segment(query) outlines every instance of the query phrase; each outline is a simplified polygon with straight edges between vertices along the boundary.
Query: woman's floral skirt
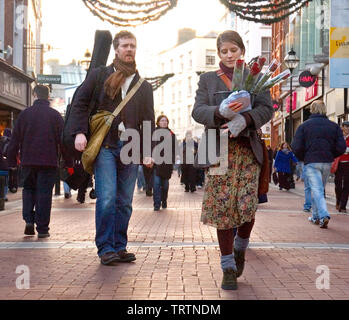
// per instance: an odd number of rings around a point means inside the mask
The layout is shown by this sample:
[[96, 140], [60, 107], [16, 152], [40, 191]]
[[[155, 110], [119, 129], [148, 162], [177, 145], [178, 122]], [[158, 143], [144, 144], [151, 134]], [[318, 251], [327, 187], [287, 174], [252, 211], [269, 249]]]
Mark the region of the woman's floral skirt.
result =
[[229, 229], [240, 226], [246, 222], [249, 222], [254, 219], [258, 204], [258, 188], [259, 176], [261, 168], [255, 157], [251, 148], [242, 145], [233, 140], [229, 140], [228, 165], [228, 169], [224, 175], [210, 175], [208, 170], [206, 176], [206, 180], [203, 200], [201, 220], [204, 224], [223, 230]]

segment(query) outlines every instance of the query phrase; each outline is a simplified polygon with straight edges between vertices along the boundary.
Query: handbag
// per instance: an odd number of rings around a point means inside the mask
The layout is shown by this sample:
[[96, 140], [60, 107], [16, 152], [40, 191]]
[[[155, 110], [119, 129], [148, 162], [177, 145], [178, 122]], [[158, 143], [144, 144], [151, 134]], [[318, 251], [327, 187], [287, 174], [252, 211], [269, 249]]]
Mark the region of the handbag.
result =
[[330, 170], [331, 173], [334, 174], [335, 174], [338, 168], [339, 162], [340, 157], [337, 157], [337, 159], [336, 157], [332, 163]]
[[82, 154], [81, 160], [85, 171], [92, 175], [95, 160], [100, 151], [103, 142], [111, 127], [112, 123], [115, 118], [121, 111], [128, 102], [140, 87], [144, 80], [145, 79], [140, 78], [139, 80], [117, 107], [113, 113], [104, 110], [100, 110], [94, 115], [91, 118], [89, 126], [90, 128], [90, 138], [86, 148]]

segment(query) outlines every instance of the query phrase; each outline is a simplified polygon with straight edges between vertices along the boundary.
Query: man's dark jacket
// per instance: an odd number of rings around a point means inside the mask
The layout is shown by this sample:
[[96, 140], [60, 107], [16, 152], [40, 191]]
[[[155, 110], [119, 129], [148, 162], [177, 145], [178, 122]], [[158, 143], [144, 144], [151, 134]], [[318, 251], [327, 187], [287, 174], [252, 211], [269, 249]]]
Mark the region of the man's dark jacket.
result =
[[[150, 121], [152, 133], [155, 129], [153, 93], [151, 84], [144, 80], [141, 86], [135, 94], [125, 106], [121, 112], [114, 120], [110, 130], [103, 142], [103, 146], [116, 147], [119, 139], [118, 130], [119, 124], [123, 121], [126, 129], [130, 128], [138, 130], [140, 134], [142, 133], [142, 127], [143, 121]], [[74, 100], [71, 112], [73, 126], [71, 134], [74, 135], [82, 133], [87, 136], [89, 131], [88, 124], [89, 115], [88, 112], [88, 107], [97, 83], [97, 78], [101, 68], [96, 68], [91, 71], [82, 85], [79, 89]], [[92, 114], [96, 113], [98, 109], [113, 112], [122, 100], [121, 89], [114, 101], [105, 93], [103, 85], [97, 100], [96, 107]], [[113, 65], [109, 65], [102, 79], [103, 83], [114, 71]], [[129, 87], [128, 93], [141, 77], [137, 71]], [[141, 135], [141, 153], [143, 139]], [[147, 144], [152, 142], [147, 139]]]
[[61, 138], [64, 122], [62, 117], [59, 112], [50, 107], [49, 100], [39, 99], [34, 102], [33, 106], [29, 107], [21, 112], [15, 124], [8, 149], [8, 159], [9, 167], [17, 167], [17, 155], [20, 150], [20, 160], [22, 166], [33, 166], [54, 167], [58, 167], [58, 161], [61, 144]]
[[336, 123], [331, 121], [324, 115], [316, 114], [312, 114], [309, 119], [299, 126], [292, 142], [291, 147], [296, 156], [300, 161], [304, 161], [304, 165], [311, 163], [332, 163], [334, 159], [344, 153], [346, 149], [346, 145], [342, 131]]

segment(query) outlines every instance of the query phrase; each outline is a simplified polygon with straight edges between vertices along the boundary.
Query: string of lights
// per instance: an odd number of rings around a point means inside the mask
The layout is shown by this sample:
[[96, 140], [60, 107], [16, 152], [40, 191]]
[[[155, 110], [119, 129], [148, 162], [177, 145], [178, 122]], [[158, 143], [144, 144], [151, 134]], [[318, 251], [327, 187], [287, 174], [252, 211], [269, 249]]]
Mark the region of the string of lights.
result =
[[114, 25], [125, 27], [131, 26], [133, 27], [139, 25], [148, 23], [148, 22], [157, 20], [177, 5], [178, 0], [135, 0], [131, 1], [111, 0], [82, 0], [86, 7], [97, 17]]
[[313, 0], [271, 0], [267, 1], [255, 0], [245, 1], [237, 0], [239, 1], [227, 0], [220, 0], [220, 2], [226, 6], [229, 10], [233, 12], [242, 19], [259, 23], [266, 24], [272, 24], [281, 21], [290, 15], [296, 12], [303, 7]]
[[[125, 27], [130, 26], [135, 26], [148, 23], [148, 22], [157, 20], [164, 15], [170, 10], [176, 7], [178, 0], [82, 0], [83, 2], [95, 16], [114, 25]], [[239, 0], [218, 0], [224, 5], [242, 19], [259, 23], [268, 24], [279, 22], [308, 4], [311, 0], [251, 0], [247, 1]]]

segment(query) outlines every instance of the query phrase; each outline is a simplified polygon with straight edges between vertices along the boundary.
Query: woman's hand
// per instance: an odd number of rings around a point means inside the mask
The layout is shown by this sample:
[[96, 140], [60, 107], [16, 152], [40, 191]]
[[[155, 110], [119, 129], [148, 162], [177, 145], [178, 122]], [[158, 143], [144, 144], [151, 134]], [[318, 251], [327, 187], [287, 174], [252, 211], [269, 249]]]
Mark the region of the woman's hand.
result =
[[[246, 128], [247, 124], [245, 119], [244, 116], [240, 115], [241, 114], [236, 113], [232, 119], [232, 120], [222, 125], [221, 128], [227, 128], [227, 129], [223, 131], [223, 134], [230, 132], [230, 138], [232, 138], [236, 137]], [[234, 108], [238, 108], [240, 107], [236, 107]]]
[[231, 110], [237, 113], [242, 109], [243, 105], [242, 103], [236, 102], [231, 102], [228, 106], [230, 110]]

